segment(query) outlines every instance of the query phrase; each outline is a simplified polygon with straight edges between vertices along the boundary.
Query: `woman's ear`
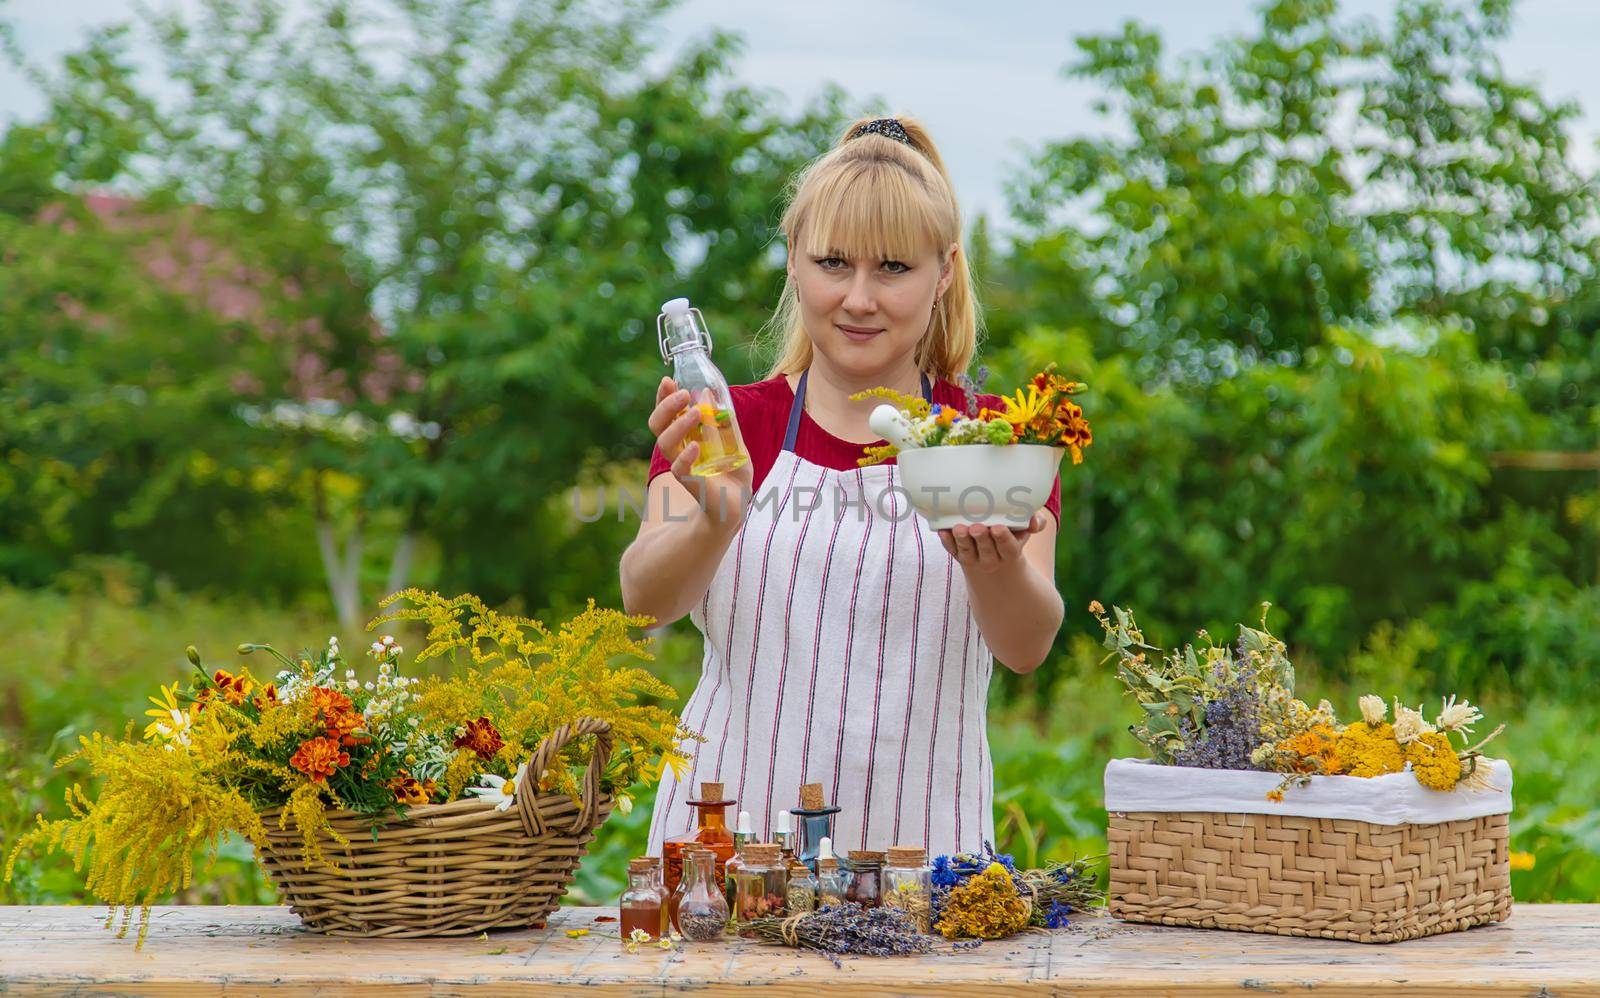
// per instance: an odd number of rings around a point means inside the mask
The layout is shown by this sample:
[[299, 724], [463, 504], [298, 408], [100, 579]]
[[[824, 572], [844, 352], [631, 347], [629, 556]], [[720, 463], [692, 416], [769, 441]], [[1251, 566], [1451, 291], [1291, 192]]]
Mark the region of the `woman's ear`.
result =
[[956, 256], [959, 252], [959, 244], [953, 241], [942, 255], [939, 280], [937, 286], [936, 297], [942, 297], [953, 281]]

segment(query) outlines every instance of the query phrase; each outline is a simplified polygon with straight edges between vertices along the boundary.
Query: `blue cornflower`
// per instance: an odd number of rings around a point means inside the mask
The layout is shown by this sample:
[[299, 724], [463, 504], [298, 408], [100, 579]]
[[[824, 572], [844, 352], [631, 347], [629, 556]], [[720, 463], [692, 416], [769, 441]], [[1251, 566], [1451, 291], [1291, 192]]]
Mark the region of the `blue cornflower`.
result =
[[1058, 901], [1053, 901], [1045, 917], [1046, 928], [1054, 929], [1065, 928], [1069, 923], [1069, 915], [1072, 909]]
[[949, 856], [939, 856], [933, 861], [931, 878], [933, 885], [941, 887], [953, 887], [963, 879], [960, 873], [955, 869]]

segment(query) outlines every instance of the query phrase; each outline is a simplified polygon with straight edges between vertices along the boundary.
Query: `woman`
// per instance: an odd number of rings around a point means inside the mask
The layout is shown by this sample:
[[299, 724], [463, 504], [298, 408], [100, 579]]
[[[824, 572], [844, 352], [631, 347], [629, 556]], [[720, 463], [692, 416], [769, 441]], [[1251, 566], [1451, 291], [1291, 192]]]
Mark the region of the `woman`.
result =
[[781, 226], [789, 249], [786, 284], [770, 329], [783, 338], [768, 380], [732, 389], [736, 415], [751, 462], [734, 472], [703, 480], [691, 474], [697, 445], [680, 448], [694, 420], [685, 394], [664, 378], [649, 423], [656, 436], [645, 519], [620, 564], [626, 609], [668, 622], [688, 613], [705, 640], [702, 674], [684, 709], [685, 723], [707, 739], [686, 745], [693, 765], [682, 780], [668, 772], [658, 790], [649, 852], [693, 824], [689, 800], [703, 781], [721, 782], [766, 838], [778, 811], [795, 807], [802, 783], [822, 783], [837, 806], [837, 850], [921, 843], [931, 855], [973, 848], [993, 837], [992, 772], [985, 730], [987, 691], [995, 657], [1017, 673], [1035, 670], [1049, 650], [1064, 613], [1053, 579], [1060, 485], [1025, 530], [958, 526], [936, 533], [906, 508], [894, 465], [857, 466], [867, 446], [880, 443], [866, 421], [877, 400], [851, 401], [850, 395], [880, 385], [966, 410], [968, 398], [953, 380], [964, 374], [975, 350], [977, 317], [952, 185], [935, 147], [918, 122], [905, 118], [861, 120], [798, 178]]

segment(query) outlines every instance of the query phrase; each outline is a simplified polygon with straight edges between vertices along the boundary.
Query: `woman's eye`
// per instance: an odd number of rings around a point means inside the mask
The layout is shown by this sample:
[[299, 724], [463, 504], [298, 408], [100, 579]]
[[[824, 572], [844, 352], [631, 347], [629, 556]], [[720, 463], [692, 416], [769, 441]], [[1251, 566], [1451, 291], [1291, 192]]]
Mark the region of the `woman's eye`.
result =
[[819, 258], [816, 262], [819, 267], [825, 270], [836, 270], [845, 267], [845, 260], [836, 257]]
[[911, 268], [899, 261], [887, 260], [882, 263], [883, 268], [887, 270], [892, 274], [902, 274], [908, 272]]

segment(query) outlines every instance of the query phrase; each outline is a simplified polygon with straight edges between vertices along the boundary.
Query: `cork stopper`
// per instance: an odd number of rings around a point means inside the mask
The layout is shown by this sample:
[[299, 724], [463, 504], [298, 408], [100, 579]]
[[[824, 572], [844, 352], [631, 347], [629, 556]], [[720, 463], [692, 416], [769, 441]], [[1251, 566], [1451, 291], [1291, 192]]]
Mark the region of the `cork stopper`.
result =
[[700, 799], [704, 801], [719, 801], [723, 800], [724, 784], [720, 782], [701, 782], [701, 790]]
[[847, 855], [849, 860], [852, 864], [871, 863], [882, 863], [885, 857], [885, 853], [881, 851], [863, 850], [850, 850]]
[[632, 859], [629, 863], [629, 873], [641, 873], [650, 872], [655, 869], [659, 862], [658, 858], [646, 856]]
[[826, 808], [822, 783], [809, 783], [801, 786], [800, 791], [800, 806], [802, 810], [821, 810]]
[[781, 860], [781, 847], [775, 843], [751, 843], [746, 845], [743, 854], [746, 865], [763, 866], [777, 865]]
[[836, 857], [828, 856], [823, 857], [819, 857], [817, 861], [819, 871], [837, 871], [839, 868], [839, 862]]
[[926, 851], [923, 847], [915, 846], [891, 846], [887, 851], [887, 862], [889, 866], [901, 868], [914, 868], [923, 866], [926, 862]]

